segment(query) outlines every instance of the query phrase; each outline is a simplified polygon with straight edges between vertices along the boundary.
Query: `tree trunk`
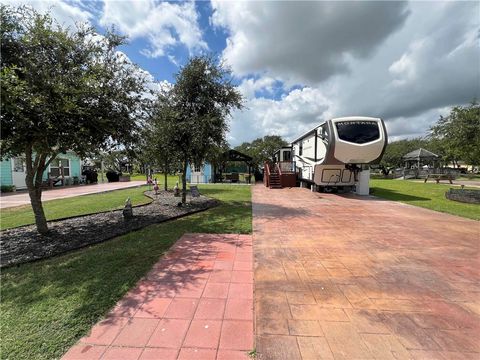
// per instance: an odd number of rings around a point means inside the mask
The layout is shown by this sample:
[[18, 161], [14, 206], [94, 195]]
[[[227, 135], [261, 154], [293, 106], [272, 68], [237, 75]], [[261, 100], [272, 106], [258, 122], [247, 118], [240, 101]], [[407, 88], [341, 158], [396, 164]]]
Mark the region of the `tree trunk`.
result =
[[45, 161], [42, 156], [38, 156], [32, 164], [32, 153], [31, 149], [27, 149], [26, 154], [26, 164], [27, 166], [26, 183], [29, 195], [37, 229], [38, 232], [43, 235], [48, 233], [48, 226], [41, 199], [42, 189], [41, 190], [43, 172], [45, 168]]
[[164, 172], [164, 190], [167, 191], [168, 189], [168, 172], [169, 168], [168, 165], [168, 161], [165, 161]]
[[42, 203], [41, 198], [41, 194], [42, 190], [37, 188], [32, 189], [28, 188], [31, 202], [32, 209], [34, 213], [35, 221], [38, 232], [43, 235], [48, 233], [48, 229], [47, 222]]
[[182, 183], [182, 204], [186, 204], [186, 196], [187, 192], [186, 185], [186, 174], [187, 170], [188, 160], [185, 159], [184, 162], [183, 166]]

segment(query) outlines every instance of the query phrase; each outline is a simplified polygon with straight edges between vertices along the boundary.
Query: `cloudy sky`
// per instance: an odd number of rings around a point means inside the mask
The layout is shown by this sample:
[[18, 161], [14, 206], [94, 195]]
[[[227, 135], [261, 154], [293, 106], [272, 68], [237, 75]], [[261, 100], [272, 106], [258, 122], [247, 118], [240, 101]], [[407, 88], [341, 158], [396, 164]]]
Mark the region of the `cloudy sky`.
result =
[[50, 10], [60, 23], [88, 22], [97, 27], [99, 34], [112, 25], [121, 33], [129, 36], [130, 43], [122, 48], [129, 58], [151, 74], [155, 80], [173, 82], [175, 73], [193, 54], [215, 53], [231, 67], [235, 80], [246, 99], [246, 110], [234, 114], [230, 126], [229, 140], [232, 146], [269, 134], [281, 135], [288, 140], [328, 118], [352, 115], [380, 117], [385, 118], [390, 140], [424, 135], [441, 114], [447, 114], [451, 106], [467, 103], [480, 96], [480, 2], [297, 2], [275, 1], [230, 2], [216, 0], [199, 2], [121, 1], [44, 0], [28, 2], [40, 11]]

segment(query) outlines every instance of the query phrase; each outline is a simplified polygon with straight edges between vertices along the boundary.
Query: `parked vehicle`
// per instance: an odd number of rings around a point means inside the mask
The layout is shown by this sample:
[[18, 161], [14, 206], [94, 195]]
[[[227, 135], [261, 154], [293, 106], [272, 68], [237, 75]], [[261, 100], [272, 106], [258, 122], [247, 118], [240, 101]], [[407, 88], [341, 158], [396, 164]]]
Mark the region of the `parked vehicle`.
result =
[[387, 145], [387, 134], [383, 119], [356, 116], [331, 119], [326, 121], [295, 139], [292, 143], [292, 157], [299, 181], [303, 183], [317, 186], [320, 190], [343, 189], [353, 188], [359, 180], [359, 175], [362, 170], [362, 165], [379, 163]]

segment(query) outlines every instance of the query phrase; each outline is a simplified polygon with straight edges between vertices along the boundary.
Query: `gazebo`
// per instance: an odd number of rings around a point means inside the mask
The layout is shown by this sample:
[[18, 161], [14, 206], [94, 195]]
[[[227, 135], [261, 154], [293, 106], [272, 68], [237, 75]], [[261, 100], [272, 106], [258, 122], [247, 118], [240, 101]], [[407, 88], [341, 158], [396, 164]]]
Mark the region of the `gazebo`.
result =
[[241, 181], [239, 174], [235, 172], [226, 174], [224, 173], [226, 166], [226, 162], [244, 162], [248, 170], [248, 175], [244, 174], [246, 182], [250, 182], [251, 175], [251, 171], [253, 167], [252, 162], [253, 158], [247, 155], [231, 149], [222, 154], [219, 163], [215, 164], [214, 169], [214, 182], [222, 182], [226, 180], [228, 181], [235, 182]]
[[421, 162], [422, 164], [429, 163], [433, 162], [434, 168], [435, 166], [435, 162], [439, 157], [438, 155], [431, 152], [425, 149], [421, 148], [418, 149], [411, 152], [410, 152], [403, 156], [403, 158], [405, 161], [405, 168], [409, 168], [409, 165], [417, 163], [417, 168], [420, 169]]

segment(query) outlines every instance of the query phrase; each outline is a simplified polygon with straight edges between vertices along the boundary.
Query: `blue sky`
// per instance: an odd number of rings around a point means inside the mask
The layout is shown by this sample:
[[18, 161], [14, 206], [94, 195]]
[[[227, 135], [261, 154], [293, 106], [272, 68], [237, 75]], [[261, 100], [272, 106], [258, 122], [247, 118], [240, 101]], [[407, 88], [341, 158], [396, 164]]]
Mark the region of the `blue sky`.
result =
[[[261, 1], [239, 2], [232, 1], [166, 2], [155, 0], [86, 1], [80, 0], [23, 0], [41, 12], [50, 11], [60, 23], [90, 22], [100, 33], [113, 24], [117, 30], [130, 38], [129, 44], [121, 49], [129, 58], [151, 74], [154, 80], [173, 82], [175, 74], [191, 55], [213, 53], [231, 67], [235, 81], [245, 100], [246, 110], [235, 112], [230, 120], [229, 143], [234, 146], [268, 134], [280, 135], [288, 140], [311, 128], [326, 118], [354, 115], [381, 117], [385, 119], [390, 139], [425, 136], [432, 125], [454, 105], [465, 104], [480, 96], [480, 30], [480, 2], [395, 2]], [[8, 0], [12, 4], [19, 4], [23, 1]]]

